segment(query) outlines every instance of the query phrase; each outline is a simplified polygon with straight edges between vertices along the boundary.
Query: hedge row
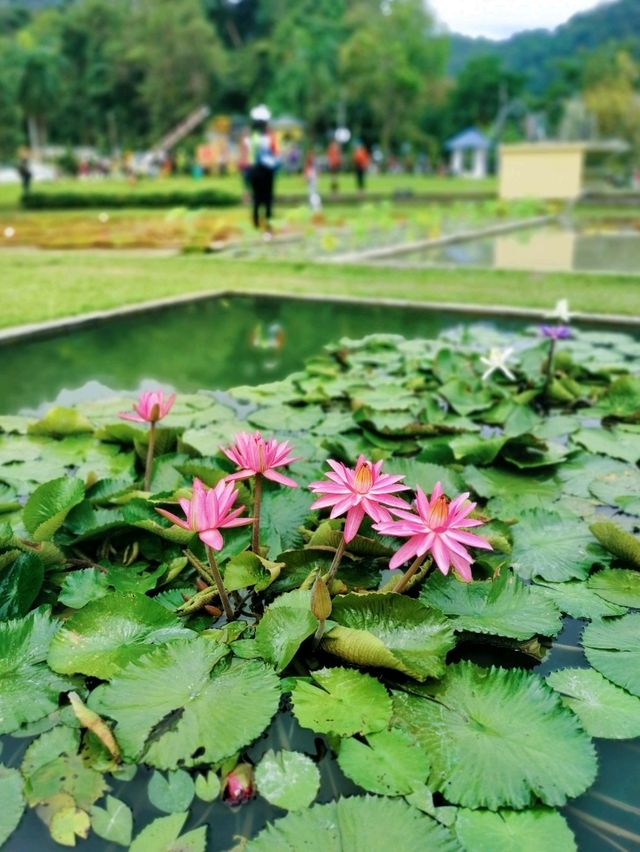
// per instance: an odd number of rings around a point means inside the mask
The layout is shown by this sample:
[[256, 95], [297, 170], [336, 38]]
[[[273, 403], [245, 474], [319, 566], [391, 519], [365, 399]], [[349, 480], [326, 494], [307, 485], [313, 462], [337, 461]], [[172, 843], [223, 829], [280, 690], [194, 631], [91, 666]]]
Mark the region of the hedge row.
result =
[[117, 208], [226, 207], [240, 204], [240, 197], [234, 194], [216, 189], [209, 188], [192, 191], [146, 192], [82, 192], [64, 191], [30, 192], [22, 197], [22, 206], [29, 209], [50, 209]]

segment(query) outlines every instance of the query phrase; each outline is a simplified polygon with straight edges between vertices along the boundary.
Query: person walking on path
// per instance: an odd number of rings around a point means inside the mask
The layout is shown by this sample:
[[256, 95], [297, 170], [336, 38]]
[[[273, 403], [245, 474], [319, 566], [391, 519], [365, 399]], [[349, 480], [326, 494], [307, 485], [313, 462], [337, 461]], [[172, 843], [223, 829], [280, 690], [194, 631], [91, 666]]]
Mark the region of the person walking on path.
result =
[[356, 145], [353, 155], [353, 161], [356, 178], [357, 189], [361, 192], [363, 192], [365, 188], [365, 180], [370, 160], [369, 154], [363, 143], [359, 142]]
[[264, 224], [266, 233], [271, 234], [271, 221], [273, 209], [273, 194], [275, 174], [279, 164], [276, 140], [269, 131], [268, 124], [272, 114], [265, 105], [261, 104], [253, 109], [250, 114], [253, 123], [249, 146], [250, 156], [250, 177], [253, 205], [253, 223], [256, 228], [261, 228], [261, 212], [264, 207]]
[[305, 158], [304, 173], [307, 183], [308, 190], [309, 204], [312, 211], [317, 212], [321, 209], [322, 205], [321, 198], [318, 191], [317, 182], [317, 171], [315, 161], [315, 156], [312, 150], [309, 150]]

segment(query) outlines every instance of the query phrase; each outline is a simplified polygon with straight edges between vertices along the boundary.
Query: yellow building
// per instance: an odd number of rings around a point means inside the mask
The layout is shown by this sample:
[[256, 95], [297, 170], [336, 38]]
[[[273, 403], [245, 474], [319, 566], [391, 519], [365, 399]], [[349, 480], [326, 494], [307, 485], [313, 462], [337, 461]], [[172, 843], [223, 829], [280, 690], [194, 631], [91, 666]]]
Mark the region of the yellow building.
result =
[[508, 145], [501, 145], [499, 149], [499, 196], [503, 199], [539, 198], [544, 199], [572, 200], [578, 198], [582, 192], [585, 153], [587, 146], [582, 143], [540, 142]]

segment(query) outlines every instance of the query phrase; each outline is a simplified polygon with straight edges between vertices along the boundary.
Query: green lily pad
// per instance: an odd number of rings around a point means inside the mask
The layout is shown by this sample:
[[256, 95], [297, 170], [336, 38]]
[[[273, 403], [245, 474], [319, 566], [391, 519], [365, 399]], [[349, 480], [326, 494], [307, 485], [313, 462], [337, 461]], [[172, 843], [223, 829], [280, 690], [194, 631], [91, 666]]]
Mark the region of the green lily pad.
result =
[[183, 812], [156, 819], [144, 828], [134, 839], [129, 848], [129, 852], [206, 852], [206, 840], [207, 826], [205, 825], [181, 835], [180, 833], [188, 817], [188, 812]]
[[0, 812], [0, 848], [17, 827], [21, 819], [25, 806], [25, 802], [23, 794], [23, 780], [19, 770], [0, 765], [0, 798], [2, 805]]
[[419, 689], [422, 696], [397, 693], [394, 697], [394, 723], [406, 730], [427, 753], [432, 763], [429, 785], [453, 803], [472, 808], [485, 807], [494, 810], [503, 807], [519, 809], [529, 807], [537, 801], [556, 806], [585, 791], [595, 779], [597, 768], [595, 749], [574, 716], [539, 676], [524, 671], [479, 667], [467, 662], [449, 666], [444, 679]]
[[365, 743], [355, 738], [343, 739], [340, 744], [338, 752], [338, 762], [344, 774], [368, 792], [389, 796], [408, 795], [423, 786], [428, 776], [430, 767], [428, 756], [421, 748], [417, 747], [412, 738], [401, 730], [392, 729], [369, 734]]
[[191, 631], [183, 627], [174, 613], [144, 595], [116, 593], [91, 602], [71, 616], [56, 635], [50, 646], [48, 661], [53, 670], [65, 674], [80, 672], [107, 680], [130, 662], [136, 660], [146, 653], [150, 644], [159, 644], [195, 635]]
[[261, 759], [255, 770], [255, 780], [259, 793], [273, 805], [291, 811], [296, 811], [308, 808], [316, 797], [320, 784], [320, 773], [315, 763], [306, 755], [300, 752], [286, 751], [275, 752], [270, 749]]
[[602, 428], [582, 429], [575, 433], [571, 437], [572, 442], [591, 452], [608, 456], [631, 463], [636, 463], [640, 458], [640, 435], [635, 435], [619, 428], [608, 429]]
[[194, 783], [190, 775], [182, 769], [168, 772], [165, 776], [157, 770], [154, 771], [148, 785], [148, 793], [149, 801], [158, 809], [167, 813], [175, 813], [188, 809], [193, 799], [195, 791]]
[[205, 774], [197, 774], [195, 781], [195, 795], [202, 801], [207, 802], [211, 802], [219, 797], [221, 790], [221, 783], [219, 778], [215, 771], [211, 770]]
[[84, 810], [74, 807], [65, 807], [56, 811], [52, 816], [49, 825], [50, 835], [55, 842], [65, 846], [75, 846], [76, 837], [83, 839], [87, 839], [90, 828], [90, 819], [88, 814]]
[[563, 696], [564, 703], [577, 715], [586, 731], [592, 736], [613, 739], [629, 739], [640, 736], [640, 698], [632, 695], [612, 683], [595, 670], [586, 668], [574, 668], [552, 672], [546, 679], [548, 684]]
[[91, 695], [88, 703], [92, 709], [117, 721], [115, 735], [125, 757], [130, 760], [141, 760], [161, 770], [215, 763], [232, 755], [252, 742], [266, 728], [278, 706], [280, 695], [277, 676], [260, 662], [220, 661], [228, 652], [227, 647], [202, 637], [192, 640], [177, 640], [161, 646], [149, 646], [148, 653], [115, 675], [109, 684], [98, 687]]
[[498, 579], [468, 583], [457, 582], [438, 573], [432, 575], [420, 591], [420, 600], [453, 618], [453, 625], [456, 630], [493, 634], [519, 639], [527, 639], [536, 634], [554, 636], [560, 631], [562, 624], [560, 612], [538, 587], [525, 585], [519, 577], [504, 571]]
[[84, 499], [84, 486], [82, 480], [66, 476], [43, 483], [32, 493], [24, 507], [23, 514], [24, 524], [34, 541], [39, 542], [49, 539], [63, 523], [70, 510]]
[[105, 808], [93, 805], [90, 812], [92, 830], [96, 835], [109, 842], [128, 847], [131, 842], [133, 826], [133, 817], [131, 809], [123, 802], [109, 795], [105, 798]]
[[44, 566], [42, 560], [33, 553], [21, 553], [7, 566], [0, 570], [0, 619], [19, 618], [25, 616], [38, 596], [44, 579]]
[[454, 647], [455, 641], [451, 627], [441, 616], [414, 599], [392, 594], [374, 594], [360, 595], [350, 594], [334, 598], [331, 620], [337, 624], [324, 636], [322, 644], [327, 651], [348, 661], [360, 665], [395, 669], [419, 680], [439, 676], [443, 673], [446, 654]]
[[562, 581], [574, 578], [584, 579], [592, 566], [598, 562], [607, 564], [608, 560], [606, 553], [596, 542], [587, 525], [577, 519], [566, 518], [556, 513], [540, 509], [533, 509], [523, 513], [519, 521], [512, 529], [513, 544], [512, 553], [512, 562], [514, 570], [525, 580], [537, 576], [549, 581]]
[[535, 808], [523, 812], [509, 811], [490, 812], [459, 809], [455, 824], [455, 830], [465, 852], [536, 852], [576, 852], [577, 846], [572, 832], [563, 816], [554, 810], [543, 808]]
[[625, 607], [640, 608], [640, 571], [628, 569], [605, 569], [590, 576], [587, 582], [588, 587], [606, 601]]
[[[458, 845], [448, 830], [426, 815], [401, 800], [366, 796], [343, 798], [327, 804], [316, 805], [300, 813], [292, 813], [270, 824], [246, 845], [247, 852], [297, 852], [303, 849], [307, 852], [371, 852], [387, 845], [390, 837], [398, 850], [428, 850], [432, 852], [457, 852]], [[132, 852], [147, 852], [142, 850], [132, 850]]]
[[594, 622], [588, 625], [583, 632], [582, 641], [587, 659], [591, 665], [613, 683], [624, 688], [635, 695], [640, 696], [640, 614], [632, 613], [611, 621]]
[[266, 661], [272, 664], [278, 672], [282, 671], [293, 658], [303, 641], [314, 634], [318, 626], [318, 621], [310, 610], [311, 592], [302, 590], [296, 590], [280, 595], [267, 609], [256, 629], [255, 637], [257, 649]]
[[357, 733], [364, 734], [382, 730], [388, 723], [391, 716], [391, 700], [384, 686], [372, 676], [342, 668], [325, 668], [311, 673], [312, 683], [301, 680], [297, 681], [292, 691], [293, 711], [301, 726], [323, 733], [350, 736]]
[[622, 615], [627, 611], [626, 607], [619, 606], [606, 601], [593, 590], [589, 588], [587, 581], [575, 580], [559, 583], [551, 583], [536, 579], [535, 584], [546, 596], [550, 598], [560, 611], [574, 618], [587, 619], [599, 619], [604, 617]]
[[27, 723], [35, 722], [58, 708], [58, 695], [73, 688], [69, 680], [51, 671], [45, 663], [50, 644], [60, 626], [60, 622], [51, 619], [45, 611], [34, 611], [24, 618], [0, 623], [0, 681], [2, 685], [0, 692], [0, 733], [10, 733]]

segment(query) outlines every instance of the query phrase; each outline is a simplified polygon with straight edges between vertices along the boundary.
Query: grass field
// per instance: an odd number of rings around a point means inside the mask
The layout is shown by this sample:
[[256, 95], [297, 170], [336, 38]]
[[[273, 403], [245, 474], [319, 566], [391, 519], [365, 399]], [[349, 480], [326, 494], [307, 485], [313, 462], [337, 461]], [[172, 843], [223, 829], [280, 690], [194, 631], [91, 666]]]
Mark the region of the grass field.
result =
[[503, 305], [547, 309], [562, 297], [569, 298], [573, 310], [579, 311], [637, 316], [640, 303], [640, 277], [619, 275], [603, 277], [583, 274], [510, 272], [493, 270], [390, 270], [385, 268], [346, 266], [326, 266], [309, 263], [246, 261], [196, 255], [163, 257], [156, 254], [109, 252], [78, 253], [12, 250], [0, 253], [0, 297], [3, 307], [0, 317], [0, 326], [9, 327], [156, 299], [178, 294], [227, 290], [275, 291], [283, 293], [369, 298], [391, 298], [422, 301], [463, 302], [481, 305]]
[[[216, 188], [239, 195], [243, 192], [239, 175], [230, 175], [225, 177], [205, 177], [201, 179], [180, 176], [168, 178], [141, 179], [132, 187], [126, 180], [114, 178], [81, 180], [75, 179], [65, 179], [53, 182], [33, 183], [33, 189], [42, 192], [61, 192], [70, 191], [89, 194], [93, 192], [118, 194], [124, 192], [135, 195], [150, 192], [198, 191], [207, 188]], [[494, 192], [497, 186], [495, 177], [479, 180], [417, 175], [385, 175], [370, 175], [367, 184], [368, 191], [374, 193], [385, 193], [391, 196], [396, 192], [407, 190], [417, 193], [433, 193], [445, 196], [452, 195]], [[276, 190], [282, 195], [307, 195], [306, 181], [302, 175], [282, 175], [277, 178]], [[10, 209], [19, 206], [20, 190], [17, 185], [0, 185], [0, 208]], [[340, 191], [346, 194], [355, 192], [355, 181], [353, 175], [345, 174], [339, 178]], [[326, 196], [329, 192], [330, 177], [322, 174], [319, 179], [319, 191]]]

